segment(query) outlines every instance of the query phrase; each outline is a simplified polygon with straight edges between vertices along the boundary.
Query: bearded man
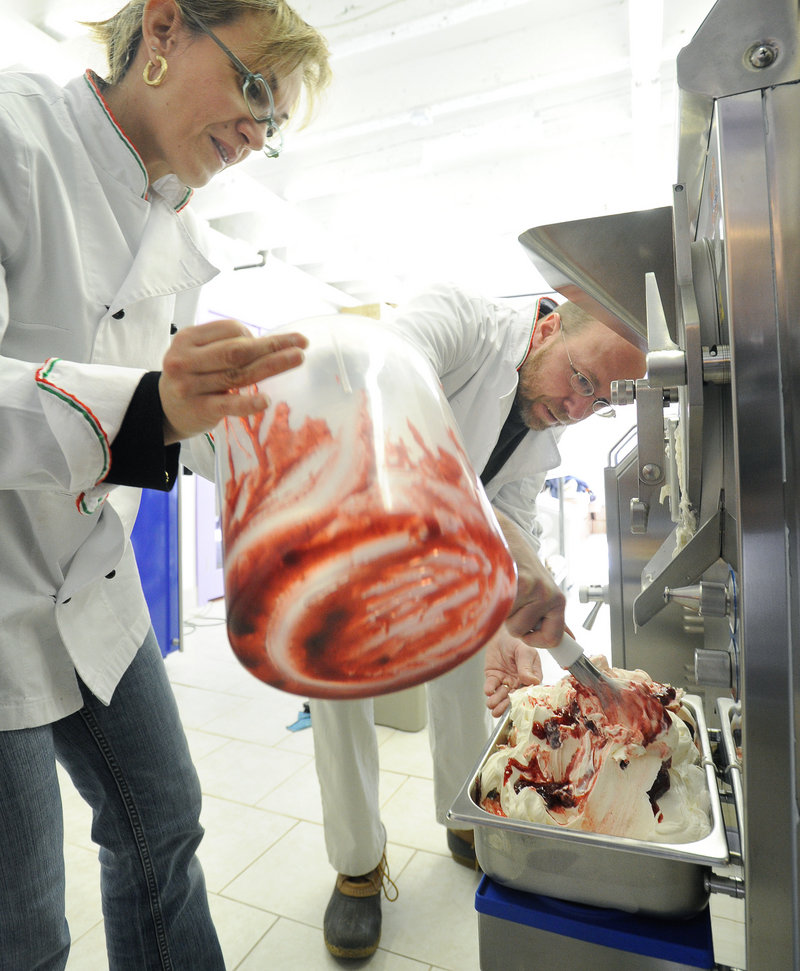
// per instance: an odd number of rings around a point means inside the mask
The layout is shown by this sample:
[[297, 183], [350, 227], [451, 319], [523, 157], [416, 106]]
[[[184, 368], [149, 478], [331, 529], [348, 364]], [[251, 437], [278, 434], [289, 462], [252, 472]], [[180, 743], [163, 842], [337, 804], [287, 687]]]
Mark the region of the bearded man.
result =
[[[427, 684], [428, 721], [434, 771], [434, 790], [437, 821], [445, 825], [447, 811], [474, 766], [490, 734], [488, 710], [497, 716], [506, 709], [509, 689], [542, 680], [536, 646], [556, 647], [564, 631], [565, 597], [539, 559], [535, 500], [550, 470], [561, 464], [557, 441], [566, 428], [592, 415], [612, 416], [611, 381], [641, 377], [645, 372], [644, 352], [575, 305], [542, 298], [524, 309], [503, 305], [442, 285], [416, 298], [391, 321], [384, 324], [413, 342], [431, 362], [454, 414], [471, 461], [493, 507], [518, 568], [518, 595], [507, 621], [486, 647], [466, 662]], [[337, 958], [366, 958], [377, 950], [381, 928], [381, 888], [388, 874], [385, 852], [386, 832], [380, 818], [378, 795], [378, 749], [372, 699], [348, 701], [312, 700], [311, 711], [317, 771], [321, 789], [326, 847], [338, 878], [323, 921], [326, 946]], [[447, 845], [456, 862], [475, 868], [473, 833], [447, 828]]]

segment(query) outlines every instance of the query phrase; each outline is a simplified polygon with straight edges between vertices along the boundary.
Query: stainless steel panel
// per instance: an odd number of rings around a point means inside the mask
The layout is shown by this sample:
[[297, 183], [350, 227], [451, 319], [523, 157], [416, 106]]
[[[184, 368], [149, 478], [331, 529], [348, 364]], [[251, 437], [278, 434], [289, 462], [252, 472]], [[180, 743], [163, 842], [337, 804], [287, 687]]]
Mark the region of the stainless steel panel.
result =
[[[637, 459], [635, 449], [616, 459], [605, 471], [605, 498], [609, 552], [609, 591], [612, 661], [615, 666], [631, 669], [642, 668], [658, 680], [680, 686], [705, 699], [705, 688], [694, 679], [694, 649], [704, 646], [706, 627], [712, 626], [709, 621], [699, 621], [677, 604], [669, 604], [644, 626], [636, 627], [631, 606], [642, 589], [642, 572], [655, 556], [661, 544], [672, 536], [674, 527], [667, 505], [656, 505], [651, 513], [647, 532], [634, 534], [630, 529], [630, 500], [637, 492]], [[707, 719], [713, 714], [707, 703], [705, 709]], [[718, 629], [721, 624], [717, 621], [712, 625]]]
[[726, 0], [716, 4], [699, 28], [691, 45], [681, 51], [678, 57], [678, 76], [682, 90], [704, 94], [717, 98], [793, 81], [800, 74], [800, 54], [798, 50], [797, 17], [796, 0]]
[[674, 276], [671, 233], [672, 215], [669, 206], [645, 211], [617, 214], [532, 228], [520, 236], [520, 241], [534, 263], [552, 287], [617, 332], [646, 348], [646, 312], [644, 275], [650, 271], [656, 274], [670, 320], [674, 320]]
[[798, 297], [796, 236], [799, 216], [795, 195], [797, 132], [800, 125], [800, 91], [793, 86], [719, 100], [717, 104], [720, 234], [723, 238], [726, 264], [726, 307], [731, 335], [738, 513], [742, 595], [741, 626], [745, 835], [746, 922], [748, 967], [800, 967], [798, 876], [797, 704], [798, 622], [800, 603], [796, 571], [798, 539], [797, 481], [798, 451], [792, 412], [796, 390]]

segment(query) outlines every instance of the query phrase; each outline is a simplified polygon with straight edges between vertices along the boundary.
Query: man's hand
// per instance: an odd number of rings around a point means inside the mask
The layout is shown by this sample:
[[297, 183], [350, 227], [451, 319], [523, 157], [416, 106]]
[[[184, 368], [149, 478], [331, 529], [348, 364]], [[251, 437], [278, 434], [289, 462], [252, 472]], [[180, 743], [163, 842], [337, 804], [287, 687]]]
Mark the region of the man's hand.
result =
[[245, 325], [231, 318], [185, 328], [176, 334], [164, 358], [159, 385], [160, 398], [165, 417], [164, 440], [167, 445], [212, 429], [224, 416], [247, 416], [267, 408], [268, 400], [263, 393], [247, 391], [239, 394], [240, 389], [249, 389], [263, 379], [298, 366], [303, 360], [302, 350], [309, 344], [306, 338], [296, 333], [254, 337]]
[[503, 514], [495, 510], [499, 522], [517, 567], [518, 578], [517, 595], [506, 622], [509, 632], [531, 646], [554, 647], [559, 644], [565, 628], [565, 615], [566, 598], [547, 569], [536, 556], [520, 527]]
[[523, 685], [542, 683], [542, 666], [537, 650], [509, 632], [504, 624], [487, 644], [485, 662], [485, 693], [487, 697], [487, 704], [494, 717], [499, 717], [508, 707], [508, 698], [509, 692]]

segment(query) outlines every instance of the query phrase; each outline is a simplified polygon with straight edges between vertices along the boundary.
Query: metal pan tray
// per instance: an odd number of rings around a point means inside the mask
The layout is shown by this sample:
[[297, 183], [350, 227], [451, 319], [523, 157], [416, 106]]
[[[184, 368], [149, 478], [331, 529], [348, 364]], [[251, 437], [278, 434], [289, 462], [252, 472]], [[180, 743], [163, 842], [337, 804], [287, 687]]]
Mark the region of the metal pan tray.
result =
[[711, 866], [727, 864], [729, 855], [715, 773], [701, 699], [686, 695], [682, 701], [695, 717], [711, 804], [712, 826], [709, 835], [693, 843], [659, 843], [577, 831], [496, 816], [481, 809], [474, 798], [480, 773], [488, 757], [506, 740], [510, 727], [508, 714], [500, 724], [450, 810], [447, 817], [461, 828], [474, 828], [476, 856], [481, 867], [490, 878], [513, 889], [601, 907], [665, 917], [690, 916], [705, 907], [708, 897], [706, 878]]

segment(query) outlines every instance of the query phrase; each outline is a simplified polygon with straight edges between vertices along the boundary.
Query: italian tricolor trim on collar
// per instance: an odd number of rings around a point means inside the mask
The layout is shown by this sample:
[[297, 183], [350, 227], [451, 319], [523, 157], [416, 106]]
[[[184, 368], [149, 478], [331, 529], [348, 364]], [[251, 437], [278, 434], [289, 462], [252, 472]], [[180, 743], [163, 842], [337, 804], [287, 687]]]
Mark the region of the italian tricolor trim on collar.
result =
[[516, 370], [518, 371], [528, 356], [530, 352], [539, 316], [539, 312], [542, 298], [538, 298], [537, 302], [531, 322], [531, 328], [529, 337], [524, 354], [516, 366]]
[[[110, 460], [111, 456], [109, 443], [100, 421], [90, 408], [69, 392], [55, 384], [50, 378], [52, 372], [60, 359], [50, 358], [36, 371], [35, 379], [38, 386], [42, 391], [50, 394], [59, 399], [72, 408], [85, 419], [100, 445], [103, 457], [103, 465], [101, 475], [97, 478], [98, 483], [104, 480], [110, 469]], [[83, 496], [78, 498], [78, 504], [80, 509]], [[88, 508], [83, 508], [82, 511], [89, 512]]]
[[87, 70], [84, 77], [90, 89], [115, 130], [118, 136], [128, 149], [140, 168], [143, 176], [143, 189], [141, 193], [142, 198], [146, 200], [149, 186], [149, 177], [142, 159], [135, 147], [122, 128], [102, 95], [98, 76], [92, 70]]
[[[87, 84], [98, 103], [115, 130], [118, 136], [134, 158], [143, 176], [143, 188], [140, 196], [146, 200], [149, 193], [149, 177], [143, 161], [137, 150], [114, 115], [110, 107], [103, 96], [101, 89], [101, 81], [93, 71], [87, 70], [84, 76]], [[184, 191], [174, 208], [175, 212], [181, 212], [186, 206], [192, 197], [193, 189], [184, 186]]]
[[181, 212], [188, 204], [193, 195], [193, 189], [187, 187], [185, 194], [178, 204], [174, 207], [174, 211], [177, 213]]

